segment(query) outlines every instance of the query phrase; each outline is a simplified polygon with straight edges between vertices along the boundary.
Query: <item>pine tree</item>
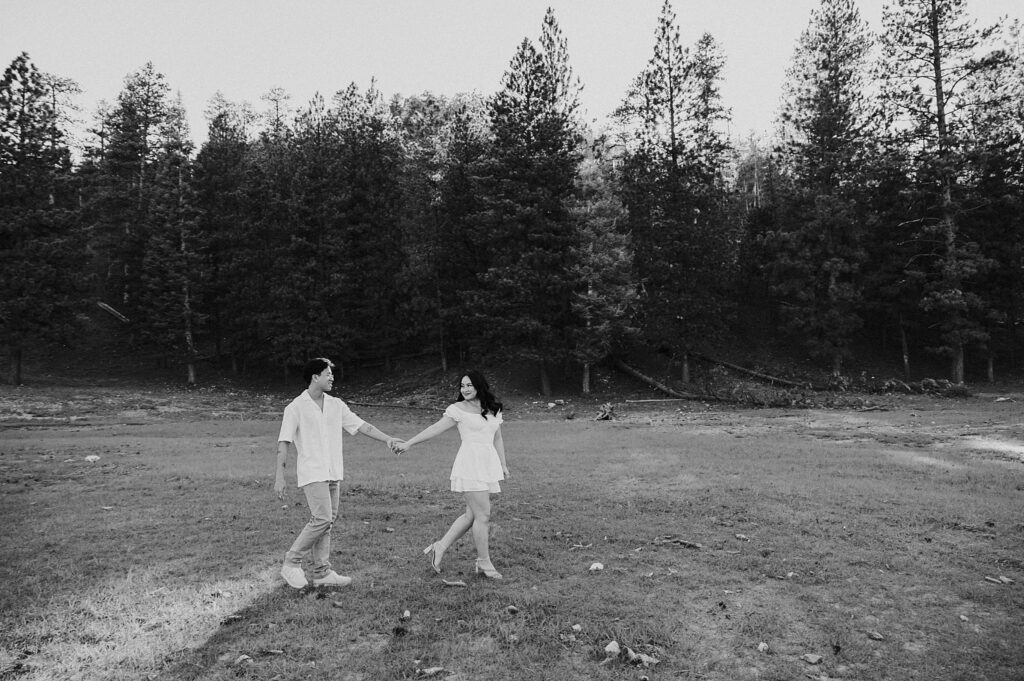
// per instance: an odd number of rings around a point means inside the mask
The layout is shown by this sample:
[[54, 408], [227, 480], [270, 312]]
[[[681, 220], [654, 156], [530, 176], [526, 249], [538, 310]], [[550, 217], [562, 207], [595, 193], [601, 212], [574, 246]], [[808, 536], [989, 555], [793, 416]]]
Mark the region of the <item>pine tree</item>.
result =
[[988, 381], [995, 381], [997, 363], [1012, 365], [1020, 347], [1017, 330], [1024, 319], [1024, 135], [1024, 53], [1020, 50], [1024, 26], [1018, 20], [1008, 27], [1003, 38], [1005, 56], [995, 68], [985, 70], [979, 77], [971, 80], [964, 94], [967, 107], [965, 119], [966, 137], [972, 141], [966, 158], [969, 170], [964, 182], [969, 188], [973, 209], [962, 214], [960, 225], [966, 238], [979, 244], [981, 255], [989, 260], [991, 265], [978, 280], [978, 290], [990, 307], [981, 323], [988, 338], [984, 347]]
[[570, 213], [576, 222], [579, 240], [572, 258], [577, 289], [572, 302], [573, 311], [578, 321], [574, 326], [574, 356], [583, 367], [582, 392], [587, 395], [591, 389], [591, 368], [635, 336], [637, 331], [633, 324], [637, 292], [633, 268], [631, 243], [626, 228], [628, 214], [615, 192], [613, 172], [608, 161], [599, 157], [589, 159], [582, 164], [575, 193], [570, 206]]
[[278, 337], [278, 329], [287, 328], [290, 311], [282, 300], [289, 293], [283, 282], [292, 263], [287, 258], [291, 229], [294, 224], [291, 199], [294, 162], [290, 147], [293, 134], [289, 122], [288, 94], [276, 87], [262, 98], [269, 105], [256, 140], [250, 145], [244, 161], [244, 179], [239, 190], [239, 207], [243, 217], [234, 229], [238, 236], [226, 247], [224, 280], [228, 285], [227, 299], [232, 328], [225, 337], [234, 367], [243, 371], [254, 366], [275, 367], [287, 376], [289, 348], [286, 340]]
[[680, 174], [683, 170], [688, 123], [686, 119], [687, 101], [693, 93], [690, 58], [688, 52], [682, 45], [674, 13], [668, 0], [664, 0], [655, 34], [654, 53], [644, 70], [636, 77], [623, 103], [615, 113], [626, 129], [631, 156], [635, 159], [644, 160], [647, 167], [659, 167], [672, 174]]
[[962, 230], [960, 214], [973, 203], [965, 190], [966, 160], [969, 145], [962, 94], [969, 83], [1002, 62], [1004, 55], [994, 51], [980, 57], [995, 28], [980, 30], [966, 17], [965, 0], [899, 0], [883, 11], [882, 53], [886, 56], [880, 70], [883, 97], [895, 117], [891, 141], [911, 163], [907, 172], [914, 198], [899, 224], [915, 226], [912, 236], [919, 248], [905, 266], [908, 277], [921, 285], [920, 307], [932, 317], [942, 334], [935, 349], [951, 357], [951, 380], [963, 382], [965, 350], [972, 343], [985, 343], [988, 337], [981, 322], [991, 306], [979, 293], [977, 278], [992, 265], [979, 248]]
[[70, 182], [70, 157], [61, 123], [61, 104], [53, 99], [53, 89], [45, 74], [39, 71], [26, 53], [22, 53], [6, 68], [0, 81], [0, 342], [8, 352], [11, 383], [21, 384], [25, 349], [41, 344], [66, 341], [73, 313], [81, 299], [82, 259], [82, 240], [78, 229], [73, 187]]
[[467, 166], [478, 160], [483, 143], [483, 101], [474, 96], [463, 96], [450, 99], [429, 93], [392, 101], [392, 115], [401, 134], [402, 166], [400, 183], [403, 266], [397, 277], [401, 291], [398, 314], [404, 322], [405, 338], [436, 347], [442, 369], [447, 371], [449, 351], [465, 340], [457, 323], [463, 311], [464, 292], [473, 288], [476, 279], [470, 275], [473, 249], [467, 232], [472, 230], [472, 223], [464, 218], [478, 209], [472, 206], [472, 184], [466, 181]]
[[481, 187], [485, 208], [479, 219], [490, 257], [488, 271], [482, 275], [483, 291], [473, 302], [476, 326], [489, 346], [515, 358], [536, 361], [539, 367], [543, 394], [550, 394], [549, 362], [569, 359], [572, 345], [568, 332], [574, 325], [572, 305], [574, 289], [572, 254], [578, 241], [567, 207], [580, 158], [579, 147], [581, 140], [575, 113], [575, 92], [564, 43], [550, 9], [542, 30], [540, 51], [527, 38], [520, 44], [503, 79], [503, 87], [490, 101], [492, 140], [489, 157], [478, 176], [486, 178]]
[[226, 354], [230, 356], [233, 371], [239, 371], [239, 349], [245, 345], [247, 322], [244, 308], [236, 295], [238, 287], [251, 282], [251, 273], [246, 266], [247, 241], [246, 210], [244, 192], [251, 151], [250, 131], [255, 115], [247, 105], [234, 105], [217, 94], [206, 111], [208, 122], [207, 140], [197, 154], [193, 168], [193, 185], [199, 232], [204, 235], [206, 264], [208, 268], [207, 297], [202, 309], [207, 316], [215, 357], [219, 360]]
[[488, 167], [489, 131], [488, 114], [485, 101], [469, 100], [452, 120], [445, 159], [439, 180], [437, 213], [438, 227], [436, 271], [439, 306], [439, 323], [447, 340], [445, 346], [457, 350], [460, 359], [477, 344], [473, 321], [476, 308], [475, 301], [486, 292], [483, 279], [492, 262], [490, 234], [481, 227], [480, 216], [485, 215], [486, 181], [481, 181], [481, 170], [485, 175]]
[[399, 291], [396, 275], [402, 269], [401, 236], [399, 223], [401, 146], [388, 110], [379, 90], [372, 84], [362, 92], [354, 84], [334, 95], [333, 114], [337, 117], [341, 148], [330, 172], [337, 178], [333, 194], [322, 215], [331, 247], [337, 249], [337, 257], [324, 261], [324, 267], [331, 277], [330, 289], [341, 303], [331, 310], [344, 326], [342, 338], [351, 338], [343, 353], [353, 358], [380, 360], [389, 367], [401, 344], [401, 321], [398, 317]]
[[729, 148], [721, 128], [730, 116], [722, 105], [719, 88], [724, 60], [714, 39], [706, 34], [698, 41], [693, 54], [681, 44], [674, 11], [666, 0], [659, 17], [652, 59], [635, 80], [617, 114], [626, 148], [623, 165], [623, 199], [628, 209], [635, 253], [634, 260], [641, 288], [640, 303], [643, 333], [648, 343], [682, 361], [686, 376], [688, 352], [712, 342], [723, 333], [731, 316], [730, 289], [736, 265], [737, 229], [728, 223], [727, 194], [723, 173]]
[[150, 62], [127, 78], [116, 104], [98, 124], [99, 144], [93, 146], [87, 163], [96, 169], [91, 178], [87, 209], [93, 235], [92, 247], [97, 251], [97, 269], [100, 276], [100, 297], [116, 308], [130, 320], [131, 328], [137, 333], [145, 310], [141, 300], [143, 267], [149, 235], [149, 216], [156, 189], [157, 156], [161, 147], [161, 132], [170, 113], [169, 88], [163, 75], [156, 71]]
[[344, 190], [339, 171], [343, 149], [337, 118], [320, 95], [316, 95], [305, 108], [298, 111], [289, 139], [288, 152], [291, 174], [287, 197], [288, 222], [277, 227], [283, 230], [275, 239], [281, 246], [274, 259], [274, 289], [269, 303], [274, 315], [270, 328], [276, 363], [297, 365], [319, 352], [333, 356], [338, 348], [350, 345], [354, 332], [339, 307], [348, 279], [344, 274], [346, 263], [354, 254], [344, 252], [339, 219], [338, 194]]
[[147, 218], [147, 239], [143, 255], [140, 300], [146, 312], [139, 318], [140, 337], [166, 360], [179, 361], [185, 365], [187, 384], [196, 384], [196, 363], [199, 357], [199, 346], [205, 331], [202, 309], [207, 284], [206, 235], [199, 228], [192, 175], [191, 142], [183, 108], [180, 100], [170, 104], [160, 128], [160, 143], [154, 159], [155, 169]]
[[861, 267], [865, 261], [862, 177], [860, 170], [868, 142], [869, 104], [865, 97], [868, 54], [871, 46], [867, 28], [852, 0], [822, 0], [801, 36], [786, 78], [780, 124], [782, 135], [778, 156], [788, 180], [779, 210], [786, 218], [764, 240], [771, 253], [769, 265], [776, 294], [782, 299], [787, 327], [806, 343], [813, 355], [829, 359], [833, 375], [839, 376], [856, 331], [862, 322], [859, 310], [862, 299]]

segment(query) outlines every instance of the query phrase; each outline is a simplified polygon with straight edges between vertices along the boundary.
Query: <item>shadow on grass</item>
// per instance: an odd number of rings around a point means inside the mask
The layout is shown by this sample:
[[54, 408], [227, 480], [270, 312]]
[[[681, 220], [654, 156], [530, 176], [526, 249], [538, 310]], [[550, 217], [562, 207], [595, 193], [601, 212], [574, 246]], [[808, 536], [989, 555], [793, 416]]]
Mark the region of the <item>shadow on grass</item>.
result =
[[[28, 681], [56, 678], [109, 679], [407, 679], [430, 667], [444, 667], [446, 679], [636, 679], [640, 673], [687, 679], [800, 678], [807, 673], [876, 681], [910, 677], [1014, 679], [1024, 660], [1016, 642], [1024, 638], [1019, 505], [1023, 474], [929, 446], [923, 432], [899, 440], [924, 444], [898, 449], [868, 438], [845, 444], [795, 433], [758, 417], [719, 414], [717, 423], [691, 432], [686, 424], [639, 428], [556, 422], [509, 423], [505, 435], [513, 477], [494, 501], [491, 556], [508, 579], [497, 583], [471, 577], [473, 549], [467, 538], [446, 555], [443, 578], [465, 580], [467, 587], [445, 587], [419, 552], [462, 511], [462, 501], [442, 488], [453, 450], [450, 438], [397, 461], [369, 448], [346, 450], [347, 482], [331, 560], [356, 583], [324, 598], [291, 592], [275, 574], [284, 548], [306, 519], [306, 509], [293, 489], [284, 505], [273, 498], [270, 481], [272, 453], [254, 458], [251, 441], [273, 427], [178, 423], [84, 433], [38, 433], [4, 443], [0, 579], [8, 586], [0, 595], [4, 658], [33, 647], [18, 676]], [[652, 672], [603, 658], [610, 640], [660, 660]], [[994, 584], [984, 578], [1008, 573], [1017, 582]], [[675, 536], [702, 548], [654, 540]], [[82, 463], [91, 452], [102, 456], [97, 466]], [[816, 666], [801, 660], [806, 653], [822, 657]]]

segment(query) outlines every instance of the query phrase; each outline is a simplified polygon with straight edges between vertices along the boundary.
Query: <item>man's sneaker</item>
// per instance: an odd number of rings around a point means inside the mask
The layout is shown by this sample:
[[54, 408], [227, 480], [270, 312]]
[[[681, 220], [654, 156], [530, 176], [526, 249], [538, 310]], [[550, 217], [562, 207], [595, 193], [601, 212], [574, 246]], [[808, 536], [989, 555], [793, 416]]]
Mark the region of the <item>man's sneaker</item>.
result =
[[281, 569], [280, 574], [290, 586], [296, 589], [303, 589], [308, 583], [303, 571], [301, 567], [285, 565]]
[[319, 587], [323, 586], [328, 587], [341, 587], [348, 586], [353, 581], [350, 577], [338, 575], [337, 573], [332, 570], [322, 578], [314, 578], [313, 582], [315, 586]]

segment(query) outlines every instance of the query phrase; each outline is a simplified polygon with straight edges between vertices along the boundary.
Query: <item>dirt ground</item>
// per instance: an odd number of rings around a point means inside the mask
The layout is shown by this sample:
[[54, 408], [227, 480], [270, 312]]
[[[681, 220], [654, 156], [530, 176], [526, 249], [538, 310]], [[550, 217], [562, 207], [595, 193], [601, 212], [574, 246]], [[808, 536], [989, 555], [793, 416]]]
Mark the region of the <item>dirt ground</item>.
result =
[[[1024, 386], [1019, 388], [977, 393], [972, 397], [957, 399], [916, 395], [871, 396], [866, 409], [740, 408], [699, 402], [634, 396], [613, 402], [612, 421], [622, 424], [686, 427], [689, 433], [741, 435], [787, 434], [843, 442], [867, 441], [923, 448], [952, 448], [973, 452], [974, 456], [1024, 464]], [[198, 420], [208, 424], [277, 420], [290, 395], [215, 388], [188, 391], [165, 387], [139, 388], [118, 386], [26, 387], [0, 386], [0, 438], [33, 439], [115, 425], [126, 426], [162, 423], [188, 437]], [[411, 399], [378, 394], [341, 395], [357, 412], [382, 423], [419, 425], [437, 417], [446, 405], [446, 395], [428, 394]], [[590, 421], [602, 412], [602, 400], [570, 399], [549, 400], [529, 397], [506, 401], [506, 420]]]
[[[991, 627], [973, 633], [998, 641], [1020, 607], [989, 594], [988, 574], [1015, 576], [1017, 584], [997, 593], [1014, 594], [1021, 584], [1019, 493], [1024, 491], [1024, 390], [1004, 389], [961, 399], [920, 396], [871, 396], [867, 409], [740, 409], [689, 401], [658, 401], [655, 395], [634, 395], [613, 403], [614, 419], [596, 423], [601, 400], [560, 399], [552, 402], [533, 396], [506, 399], [506, 440], [512, 442], [560, 440], [550, 478], [569, 479], [583, 460], [588, 474], [581, 497], [600, 506], [626, 499], [652, 536], [675, 524], [678, 512], [693, 500], [692, 537], [704, 543], [699, 581], [714, 583], [713, 575], [761, 574], [738, 592], [724, 579], [720, 585], [745, 611], [743, 624], [717, 622], [716, 608], [694, 609], [695, 622], [671, 628], [711, 632], [694, 651], [717, 656], [720, 672], [706, 678], [789, 678], [768, 673], [797, 668], [808, 644], [824, 634], [805, 632], [801, 620], [814, 610], [805, 603], [821, 586], [813, 580], [790, 602], [772, 591], [776, 583], [789, 587], [786, 574], [818, 571], [814, 579], [828, 585], [822, 603], [839, 600], [858, 624], [888, 613], [892, 651], [887, 666], [909, 656], [934, 656], [942, 650], [927, 641], [961, 642], [951, 634], [935, 635], [932, 610], [946, 590], [917, 594], [924, 587], [906, 551], [894, 593], [874, 585], [876, 599], [859, 597], [879, 566], [892, 576], [889, 565], [875, 554], [891, 543], [937, 546], [966, 564], [929, 571], [939, 584], [966, 576], [981, 586], [961, 587], [999, 616], [966, 610], [957, 623], [978, 628], [986, 615]], [[61, 483], [82, 502], [96, 504], [95, 476], [82, 460], [95, 453], [106, 471], [128, 475], [142, 458], [159, 483], [138, 493], [154, 495], [154, 504], [173, 507], [176, 486], [196, 484], [185, 474], [215, 450], [225, 453], [224, 477], [245, 481], [255, 495], [266, 494], [280, 414], [290, 395], [227, 389], [142, 388], [122, 385], [0, 387], [0, 493], [9, 512], [32, 491]], [[342, 396], [368, 421], [398, 435], [409, 435], [437, 419], [445, 403], [445, 395], [394, 396], [379, 392]], [[547, 532], [545, 519], [530, 515], [552, 500], [550, 481], [521, 469], [503, 510], [526, 539]], [[960, 494], [970, 497], [974, 467], [1001, 478], [1000, 496], [965, 513], [950, 505], [947, 517], [935, 509], [947, 504], [951, 488], [923, 484], [932, 472], [963, 482]], [[838, 474], [840, 455], [870, 450], [875, 469], [853, 469], [845, 499], [820, 504], [809, 519], [801, 484], [829, 488], [828, 478]], [[977, 678], [1013, 678], [1008, 669], [1020, 655], [993, 644], [975, 651]], [[901, 678], [882, 672], [867, 639], [843, 643], [861, 657], [831, 678]], [[755, 644], [781, 612], [791, 631], [770, 659], [732, 647], [737, 636]], [[773, 478], [764, 489], [750, 491], [740, 474], [769, 477], [779, 467], [819, 465], [814, 456], [831, 453], [818, 470]], [[891, 478], [922, 486], [921, 498], [931, 506], [908, 519]], [[810, 541], [835, 542], [835, 552], [855, 548], [863, 560], [844, 562], [833, 556], [819, 566], [820, 548], [801, 545]], [[679, 599], [680, 609], [693, 606], [674, 581], [690, 578], [666, 568], [660, 599]], [[566, 527], [593, 533], [591, 511], [577, 510], [579, 518], [569, 517], [570, 503], [559, 518]], [[691, 470], [680, 470], [675, 462], [681, 434], [694, 453]], [[646, 556], [655, 571], [673, 548], [648, 546], [636, 556]], [[979, 539], [995, 535], [988, 522], [998, 528], [1000, 543], [979, 559], [974, 557]], [[784, 542], [800, 545], [787, 563], [775, 553]], [[865, 503], [863, 528], [848, 522], [858, 509], [848, 503]], [[411, 468], [404, 484], [427, 479], [425, 469]], [[252, 533], [268, 532], [275, 547], [282, 532], [253, 524]], [[169, 559], [166, 546], [158, 554], [137, 556], [140, 562]], [[184, 553], [172, 557], [190, 566], [199, 559]], [[749, 522], [755, 508], [762, 515], [760, 528]], [[750, 457], [768, 448], [777, 449], [760, 461]], [[731, 493], [728, 509], [714, 495]], [[538, 450], [530, 455], [535, 462], [552, 453]], [[71, 560], [79, 548], [61, 545]], [[754, 547], [758, 528], [766, 545]], [[715, 494], [701, 496], [701, 483]], [[108, 490], [121, 478], [107, 477]], [[746, 532], [752, 541], [733, 539]]]

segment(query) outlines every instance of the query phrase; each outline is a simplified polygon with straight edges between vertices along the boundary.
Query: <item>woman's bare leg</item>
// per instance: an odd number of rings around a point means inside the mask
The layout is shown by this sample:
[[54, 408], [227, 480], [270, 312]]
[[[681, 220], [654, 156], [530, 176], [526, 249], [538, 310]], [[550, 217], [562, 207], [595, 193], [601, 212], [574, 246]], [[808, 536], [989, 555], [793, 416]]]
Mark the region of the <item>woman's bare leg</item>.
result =
[[441, 560], [445, 552], [450, 546], [467, 532], [474, 524], [474, 515], [471, 507], [467, 505], [466, 511], [454, 521], [444, 536], [434, 544], [435, 560], [436, 564], [440, 565]]
[[478, 559], [489, 564], [489, 538], [490, 494], [486, 490], [477, 492], [465, 492], [468, 509], [468, 513], [472, 513], [472, 531]]

